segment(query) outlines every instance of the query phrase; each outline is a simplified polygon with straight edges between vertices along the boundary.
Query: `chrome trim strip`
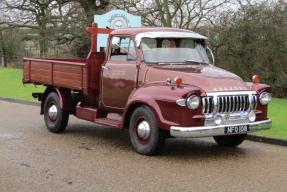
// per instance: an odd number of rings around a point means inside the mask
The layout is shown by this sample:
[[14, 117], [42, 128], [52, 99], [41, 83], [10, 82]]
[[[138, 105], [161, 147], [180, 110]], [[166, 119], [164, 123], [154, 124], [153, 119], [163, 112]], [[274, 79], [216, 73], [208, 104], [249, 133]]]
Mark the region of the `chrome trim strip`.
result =
[[242, 96], [239, 96], [239, 111], [242, 111]]
[[249, 104], [248, 109], [250, 110], [254, 110], [252, 109], [253, 103], [253, 95], [249, 95], [248, 100], [249, 100]]
[[257, 97], [258, 96], [254, 95], [254, 101], [255, 105], [254, 106], [254, 111], [257, 107]]
[[239, 111], [238, 107], [239, 109], [239, 96], [236, 96], [235, 100], [236, 98], [236, 105], [235, 112], [238, 112]]
[[223, 102], [224, 100], [223, 105], [223, 112], [226, 112], [227, 106], [227, 97], [223, 97]]
[[237, 96], [232, 96], [233, 98], [232, 97], [233, 101], [233, 105], [232, 112], [235, 112], [236, 110], [236, 106], [235, 97]]
[[186, 106], [186, 99], [178, 99], [176, 102], [177, 105], [184, 107]]
[[229, 105], [228, 112], [231, 112], [232, 103], [231, 98], [233, 97], [229, 96], [228, 97], [229, 101]]
[[205, 102], [206, 98], [202, 98], [202, 111], [204, 115], [206, 112], [206, 100]]
[[240, 95], [247, 95], [254, 94], [255, 96], [256, 92], [254, 91], [235, 91], [233, 92], [229, 91], [227, 92], [209, 92], [205, 94], [208, 96], [217, 96], [215, 97], [221, 96]]
[[246, 108], [246, 102], [247, 104], [246, 100], [246, 96], [244, 96], [243, 99], [243, 109], [245, 112]]
[[[189, 138], [208, 137], [224, 135], [233, 135], [231, 134], [225, 134], [224, 132], [224, 128], [230, 126], [234, 126], [245, 125], [247, 124], [235, 124], [233, 125], [225, 125], [213, 126], [193, 127], [185, 127], [171, 126], [170, 129], [170, 135], [174, 137], [184, 137]], [[259, 121], [251, 123], [248, 123], [250, 130], [248, 133], [258, 131], [269, 129], [271, 128], [272, 122], [269, 118], [268, 120]]]
[[[213, 103], [213, 112], [218, 112], [219, 108], [218, 107], [218, 102], [217, 97], [212, 96], [214, 97], [212, 97]], [[211, 103], [211, 105], [212, 105], [212, 104]]]
[[227, 104], [226, 102], [227, 105], [226, 112], [229, 112], [230, 103], [229, 96], [226, 96]]

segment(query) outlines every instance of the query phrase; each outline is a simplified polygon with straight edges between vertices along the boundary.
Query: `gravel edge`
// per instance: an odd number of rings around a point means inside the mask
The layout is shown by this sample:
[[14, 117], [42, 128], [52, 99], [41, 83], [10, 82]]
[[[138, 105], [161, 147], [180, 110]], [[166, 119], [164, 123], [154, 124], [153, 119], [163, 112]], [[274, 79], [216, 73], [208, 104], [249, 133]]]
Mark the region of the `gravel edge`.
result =
[[287, 148], [287, 140], [272, 138], [260, 136], [252, 135], [247, 135], [246, 139], [251, 141], [264, 143], [276, 145], [282, 146], [286, 146]]
[[29, 105], [36, 106], [40, 106], [40, 103], [33, 102], [29, 101], [22, 100], [10, 98], [0, 97], [0, 100], [3, 101], [14, 103]]

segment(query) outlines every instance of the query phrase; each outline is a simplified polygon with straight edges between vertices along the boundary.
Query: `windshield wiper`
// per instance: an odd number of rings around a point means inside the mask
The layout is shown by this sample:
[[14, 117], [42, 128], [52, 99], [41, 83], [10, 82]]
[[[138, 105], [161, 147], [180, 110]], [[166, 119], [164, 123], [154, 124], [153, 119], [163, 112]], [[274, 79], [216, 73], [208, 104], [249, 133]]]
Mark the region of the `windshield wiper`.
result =
[[208, 64], [206, 63], [193, 60], [186, 60], [185, 63], [188, 64], [197, 64], [195, 65], [204, 64]]
[[183, 62], [158, 62], [159, 65], [178, 65], [185, 64]]

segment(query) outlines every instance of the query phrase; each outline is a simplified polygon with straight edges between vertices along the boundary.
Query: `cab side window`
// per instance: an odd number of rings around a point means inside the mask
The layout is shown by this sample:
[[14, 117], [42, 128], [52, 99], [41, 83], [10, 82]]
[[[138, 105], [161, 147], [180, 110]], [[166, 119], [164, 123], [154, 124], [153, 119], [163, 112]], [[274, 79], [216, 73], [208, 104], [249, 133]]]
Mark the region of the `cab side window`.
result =
[[133, 40], [129, 37], [113, 37], [111, 43], [111, 58], [109, 58], [113, 61], [121, 61], [136, 60], [136, 51], [135, 49]]

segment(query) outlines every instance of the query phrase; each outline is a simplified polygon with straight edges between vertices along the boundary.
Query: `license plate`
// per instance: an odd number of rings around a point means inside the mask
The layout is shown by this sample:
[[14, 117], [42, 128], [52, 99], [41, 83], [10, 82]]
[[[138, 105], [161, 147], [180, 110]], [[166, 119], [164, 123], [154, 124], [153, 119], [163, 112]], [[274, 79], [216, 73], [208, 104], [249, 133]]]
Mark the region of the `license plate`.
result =
[[246, 133], [250, 131], [250, 129], [249, 125], [240, 125], [236, 126], [231, 126], [225, 127], [225, 134], [235, 134], [242, 133]]

